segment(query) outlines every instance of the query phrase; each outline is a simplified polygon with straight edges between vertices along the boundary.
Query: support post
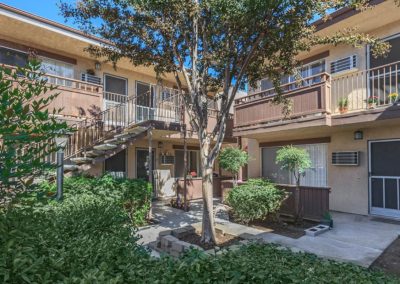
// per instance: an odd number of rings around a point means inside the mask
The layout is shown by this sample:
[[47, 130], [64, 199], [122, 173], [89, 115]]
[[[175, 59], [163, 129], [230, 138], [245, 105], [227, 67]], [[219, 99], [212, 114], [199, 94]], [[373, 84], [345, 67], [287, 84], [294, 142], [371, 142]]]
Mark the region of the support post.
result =
[[64, 167], [64, 151], [63, 149], [59, 149], [57, 152], [57, 187], [56, 200], [61, 201], [63, 198], [63, 187]]
[[[148, 182], [151, 184], [153, 192], [153, 197], [155, 197], [154, 190], [155, 192], [153, 181], [153, 165], [152, 160], [153, 162], [152, 155], [152, 127], [149, 127], [147, 132], [148, 138]], [[152, 218], [152, 198], [150, 201], [150, 207], [147, 218], [149, 220], [153, 219]]]
[[[241, 180], [242, 182], [243, 178], [243, 167], [241, 167], [238, 173], [238, 175], [237, 180]], [[238, 148], [241, 150], [242, 150], [242, 138], [239, 136], [237, 139]]]
[[188, 211], [187, 204], [187, 174], [188, 172], [187, 161], [188, 163], [187, 154], [186, 128], [186, 124], [183, 125], [184, 135], [184, 188], [183, 192], [184, 190], [183, 196], [184, 194], [184, 211]]

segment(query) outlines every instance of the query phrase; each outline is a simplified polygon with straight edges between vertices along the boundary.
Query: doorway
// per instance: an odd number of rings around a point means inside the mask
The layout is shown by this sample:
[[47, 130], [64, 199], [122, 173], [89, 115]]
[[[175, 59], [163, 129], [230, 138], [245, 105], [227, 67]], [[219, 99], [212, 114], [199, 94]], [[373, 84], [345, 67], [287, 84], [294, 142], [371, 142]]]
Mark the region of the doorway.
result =
[[[147, 180], [149, 179], [149, 151], [150, 150], [142, 148], [144, 149], [136, 149], [136, 178], [139, 178]], [[156, 167], [155, 166], [155, 151], [153, 148], [152, 153], [152, 162], [153, 172]], [[153, 177], [154, 179], [154, 174]]]
[[370, 206], [370, 213], [373, 215], [377, 215], [392, 218], [400, 218], [400, 168], [398, 164], [400, 160], [400, 139], [390, 140], [369, 141], [369, 184]]
[[105, 160], [104, 166], [105, 168], [105, 172], [109, 173], [111, 175], [116, 178], [125, 178], [126, 176], [126, 150], [121, 151], [115, 155]]

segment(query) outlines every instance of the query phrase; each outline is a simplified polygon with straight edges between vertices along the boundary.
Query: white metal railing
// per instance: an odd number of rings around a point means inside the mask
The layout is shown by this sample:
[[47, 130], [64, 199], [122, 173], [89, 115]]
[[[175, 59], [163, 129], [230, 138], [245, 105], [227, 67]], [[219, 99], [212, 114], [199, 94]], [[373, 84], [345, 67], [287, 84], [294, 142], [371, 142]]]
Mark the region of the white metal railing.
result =
[[392, 104], [398, 99], [400, 90], [400, 61], [370, 69], [331, 78], [331, 98], [332, 112], [337, 113], [343, 111], [343, 107], [347, 111], [354, 111], [384, 106]]

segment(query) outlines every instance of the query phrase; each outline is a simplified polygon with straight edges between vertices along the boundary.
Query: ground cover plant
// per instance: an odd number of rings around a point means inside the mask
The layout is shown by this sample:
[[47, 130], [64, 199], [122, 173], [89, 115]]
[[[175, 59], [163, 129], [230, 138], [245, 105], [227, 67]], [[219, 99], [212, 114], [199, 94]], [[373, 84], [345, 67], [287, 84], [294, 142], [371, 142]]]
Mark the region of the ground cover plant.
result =
[[[222, 254], [210, 256], [198, 251], [192, 251], [180, 259], [164, 258], [158, 259], [152, 258], [144, 248], [137, 244], [138, 240], [135, 229], [129, 219], [129, 212], [124, 209], [123, 195], [116, 191], [121, 190], [121, 186], [113, 187], [127, 181], [116, 181], [107, 176], [100, 179], [77, 178], [66, 180], [66, 194], [63, 202], [50, 201], [43, 195], [52, 190], [52, 185], [44, 185], [40, 193], [18, 199], [19, 204], [15, 204], [8, 210], [0, 214], [0, 283], [7, 283], [400, 283], [398, 279], [387, 276], [381, 272], [369, 270], [355, 265], [324, 260], [308, 254], [296, 253], [270, 245], [253, 244]], [[102, 184], [96, 189], [90, 184]], [[129, 182], [142, 184], [142, 180]]]

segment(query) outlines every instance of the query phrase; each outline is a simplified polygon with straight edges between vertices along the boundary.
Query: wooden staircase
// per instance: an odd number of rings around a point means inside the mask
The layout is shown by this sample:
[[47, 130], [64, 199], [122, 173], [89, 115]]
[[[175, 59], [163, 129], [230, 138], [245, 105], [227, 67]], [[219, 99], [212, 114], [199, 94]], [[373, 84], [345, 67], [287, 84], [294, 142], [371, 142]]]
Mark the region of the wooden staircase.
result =
[[178, 104], [173, 106], [170, 101], [177, 102], [176, 98], [169, 97], [165, 100], [160, 100], [154, 109], [137, 104], [143, 100], [138, 100], [138, 97], [132, 97], [123, 102], [107, 109], [91, 118], [88, 118], [72, 126], [74, 130], [69, 137], [65, 149], [65, 161], [64, 172], [80, 172], [89, 169], [91, 166], [102, 162], [130, 146], [147, 135], [148, 131], [151, 126], [145, 122], [152, 121], [160, 121], [180, 123], [181, 119], [181, 108]]

